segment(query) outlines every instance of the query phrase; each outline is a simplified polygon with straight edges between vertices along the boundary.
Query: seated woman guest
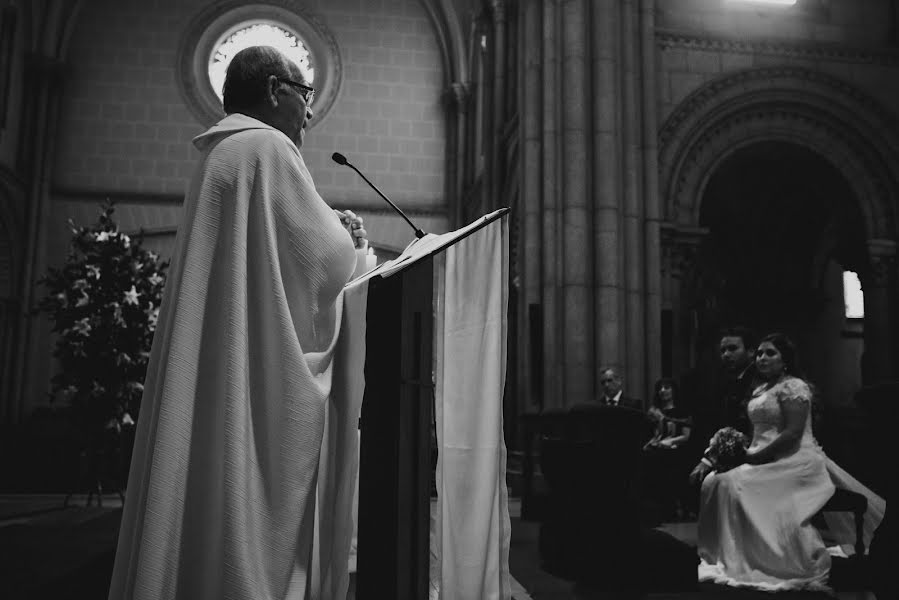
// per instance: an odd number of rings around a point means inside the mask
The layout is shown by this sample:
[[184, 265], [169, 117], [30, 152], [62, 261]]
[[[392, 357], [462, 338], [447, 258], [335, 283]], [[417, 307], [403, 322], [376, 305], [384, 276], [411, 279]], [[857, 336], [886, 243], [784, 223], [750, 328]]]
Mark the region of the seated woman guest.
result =
[[[702, 483], [698, 532], [699, 580], [771, 591], [795, 589], [826, 589], [831, 562], [830, 554], [819, 533], [810, 522], [839, 486], [864, 494], [869, 499], [868, 520], [865, 528], [869, 536], [883, 514], [884, 502], [830, 460], [813, 436], [811, 418], [812, 394], [808, 384], [797, 376], [795, 348], [784, 334], [775, 333], [765, 337], [756, 350], [756, 367], [763, 384], [756, 388], [748, 405], [748, 415], [753, 426], [752, 440], [745, 457], [746, 463], [723, 472], [723, 468], [708, 475]], [[831, 532], [840, 537], [847, 529], [834, 522]]]
[[684, 408], [678, 395], [677, 383], [671, 378], [661, 378], [656, 382], [653, 400], [648, 415], [654, 423], [654, 435], [644, 447], [644, 470], [648, 497], [660, 510], [659, 516], [663, 519], [683, 516], [683, 509], [681, 501], [686, 491], [687, 474], [690, 468], [691, 458], [687, 453], [687, 444], [691, 437], [692, 418]]

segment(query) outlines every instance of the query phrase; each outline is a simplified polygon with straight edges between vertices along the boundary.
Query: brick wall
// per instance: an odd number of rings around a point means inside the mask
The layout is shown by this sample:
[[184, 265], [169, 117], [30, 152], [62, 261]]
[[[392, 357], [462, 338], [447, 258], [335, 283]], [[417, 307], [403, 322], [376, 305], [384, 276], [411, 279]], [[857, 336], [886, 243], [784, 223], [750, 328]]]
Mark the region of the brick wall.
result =
[[[124, 231], [148, 228], [153, 232], [144, 245], [169, 258], [181, 213], [179, 203], [200, 155], [189, 141], [205, 129], [188, 109], [176, 83], [177, 48], [192, 17], [210, 3], [206, 0], [94, 0], [83, 3], [71, 43], [53, 172], [54, 195], [43, 218], [37, 272], [61, 263], [67, 253], [69, 236], [66, 220], [72, 216], [80, 226], [94, 222], [102, 199], [126, 198], [117, 208], [116, 219]], [[405, 223], [385, 210], [384, 203], [350, 170], [330, 162], [331, 152], [340, 151], [416, 218], [422, 228], [435, 233], [447, 231], [446, 200], [443, 195], [445, 131], [440, 97], [443, 90], [442, 63], [431, 24], [419, 0], [295, 0], [330, 29], [340, 49], [344, 72], [342, 86], [329, 114], [308, 131], [302, 151], [321, 195], [335, 207], [351, 207], [366, 219], [372, 242], [387, 250], [401, 248], [413, 238]], [[26, 377], [26, 412], [46, 402], [50, 374], [56, 371], [51, 354], [53, 340], [48, 320], [38, 317]]]
[[[161, 194], [182, 194], [198, 156], [189, 141], [204, 129], [187, 109], [176, 84], [176, 51], [188, 21], [207, 3], [198, 0], [100, 0], [84, 4], [71, 44], [71, 68], [66, 87], [67, 106], [63, 109], [54, 183], [64, 189]], [[443, 209], [444, 130], [440, 97], [442, 90], [441, 62], [433, 29], [420, 3], [415, 0], [356, 1], [330, 0], [301, 3], [331, 30], [342, 52], [344, 75], [341, 92], [327, 117], [308, 132], [303, 154], [323, 195], [334, 204], [381, 206], [351, 172], [330, 163], [330, 154], [337, 149], [350, 157], [395, 198], [413, 206]]]

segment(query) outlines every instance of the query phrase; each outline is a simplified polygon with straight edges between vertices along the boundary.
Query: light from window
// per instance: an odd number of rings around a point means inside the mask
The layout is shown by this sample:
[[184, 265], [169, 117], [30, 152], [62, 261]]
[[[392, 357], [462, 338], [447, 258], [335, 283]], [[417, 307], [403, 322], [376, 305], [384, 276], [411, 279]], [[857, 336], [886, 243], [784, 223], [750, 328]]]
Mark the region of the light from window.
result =
[[231, 60], [236, 53], [247, 47], [261, 45], [271, 46], [281, 51], [298, 66], [305, 79], [311, 84], [314, 82], [315, 71], [310, 62], [309, 52], [303, 42], [293, 33], [281, 27], [267, 23], [254, 23], [241, 28], [221, 40], [216, 46], [209, 60], [208, 72], [211, 84], [215, 92], [221, 101], [226, 71]]
[[791, 6], [795, 4], [797, 0], [728, 0], [733, 3], [756, 4], [781, 5], [779, 6]]
[[845, 314], [846, 318], [864, 318], [864, 297], [860, 281], [858, 276], [855, 272], [849, 271], [844, 271], [843, 276], [844, 301], [845, 305]]

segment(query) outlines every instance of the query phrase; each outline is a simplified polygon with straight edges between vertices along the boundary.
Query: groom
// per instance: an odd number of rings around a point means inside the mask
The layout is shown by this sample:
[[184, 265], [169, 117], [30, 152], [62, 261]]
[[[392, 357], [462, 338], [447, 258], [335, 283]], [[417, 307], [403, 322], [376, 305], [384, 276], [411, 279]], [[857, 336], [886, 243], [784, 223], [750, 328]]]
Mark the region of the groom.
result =
[[[721, 330], [719, 344], [721, 361], [724, 371], [721, 384], [717, 386], [714, 398], [721, 400], [695, 412], [698, 439], [707, 440], [719, 429], [728, 426], [736, 428], [751, 438], [752, 430], [746, 408], [752, 393], [756, 377], [754, 361], [754, 355], [757, 342], [754, 333], [745, 327], [735, 326]], [[697, 485], [715, 468], [714, 459], [706, 452], [690, 474], [690, 482]]]

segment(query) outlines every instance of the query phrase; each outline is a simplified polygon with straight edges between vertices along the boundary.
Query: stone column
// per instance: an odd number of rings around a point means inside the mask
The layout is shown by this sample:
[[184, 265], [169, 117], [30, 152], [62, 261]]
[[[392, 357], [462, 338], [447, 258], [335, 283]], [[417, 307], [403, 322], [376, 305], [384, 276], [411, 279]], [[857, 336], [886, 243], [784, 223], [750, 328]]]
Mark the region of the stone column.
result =
[[[34, 306], [37, 291], [36, 282], [46, 268], [44, 210], [49, 201], [53, 154], [53, 144], [56, 139], [59, 110], [63, 84], [67, 70], [61, 60], [32, 52], [26, 61], [25, 96], [29, 101], [22, 131], [23, 144], [21, 153], [28, 179], [27, 190], [27, 226], [26, 249], [21, 281], [22, 307]], [[44, 317], [22, 317], [17, 355], [14, 359], [13, 374], [18, 379], [15, 385], [11, 419], [17, 421], [24, 417], [33, 398], [43, 398], [49, 379], [46, 373], [47, 364], [37, 364], [37, 358], [44, 355], [39, 352], [38, 341], [48, 339], [49, 327], [42, 332], [38, 320]]]
[[465, 177], [464, 171], [466, 142], [466, 126], [467, 109], [470, 93], [469, 86], [461, 82], [453, 82], [444, 92], [443, 98], [448, 114], [448, 124], [446, 149], [449, 159], [447, 163], [446, 184], [447, 196], [451, 201], [454, 210], [450, 217], [452, 221], [451, 226], [457, 228], [464, 225], [463, 220], [464, 203], [462, 196]]
[[502, 146], [499, 141], [503, 139], [503, 131], [505, 123], [505, 101], [506, 85], [505, 81], [506, 69], [506, 13], [505, 0], [490, 0], [490, 4], [493, 26], [493, 61], [492, 68], [493, 78], [492, 117], [491, 145], [489, 177], [489, 189], [488, 196], [490, 204], [489, 211], [507, 204], [500, 197], [500, 185], [504, 177], [500, 172], [501, 159], [499, 150]]
[[597, 348], [597, 372], [606, 364], [611, 362], [620, 367], [623, 360], [623, 344], [625, 335], [621, 269], [624, 253], [620, 208], [622, 183], [621, 178], [620, 108], [617, 64], [620, 45], [619, 1], [594, 3], [592, 21], [595, 33], [593, 51], [593, 170], [595, 183], [594, 240], [596, 255], [594, 270], [594, 309], [596, 317], [594, 334]]
[[672, 374], [676, 377], [684, 373], [694, 365], [692, 330], [687, 321], [687, 307], [684, 298], [684, 285], [696, 268], [699, 251], [703, 240], [708, 232], [706, 228], [686, 228], [667, 223], [661, 227], [661, 270], [664, 294], [662, 302], [666, 308], [671, 308], [673, 317], [672, 328]]
[[544, 407], [564, 406], [565, 396], [562, 349], [564, 345], [561, 292], [563, 224], [561, 208], [559, 168], [561, 157], [559, 150], [560, 129], [558, 116], [561, 79], [560, 75], [559, 30], [558, 0], [547, 0], [542, 3], [543, 12], [542, 34], [543, 66], [542, 141], [543, 183], [541, 196], [543, 211], [543, 234], [541, 259], [544, 366]]
[[522, 206], [523, 214], [522, 291], [520, 321], [522, 325], [520, 338], [527, 347], [520, 349], [519, 390], [523, 396], [522, 401], [527, 410], [535, 410], [543, 401], [543, 373], [545, 354], [543, 343], [543, 329], [535, 322], [541, 318], [541, 276], [542, 232], [541, 182], [544, 174], [544, 168], [541, 152], [541, 91], [544, 85], [541, 64], [541, 8], [539, 0], [530, 0], [524, 5], [522, 22], [523, 26], [523, 92], [521, 96], [522, 134]]
[[870, 267], [862, 282], [865, 303], [864, 336], [865, 347], [862, 362], [863, 385], [897, 379], [899, 372], [897, 368], [896, 336], [897, 312], [896, 282], [897, 278], [897, 244], [894, 240], [874, 239], [867, 242], [870, 263]]
[[653, 345], [652, 340], [661, 340], [662, 331], [661, 318], [661, 234], [660, 227], [662, 211], [658, 177], [658, 131], [656, 73], [655, 0], [641, 0], [640, 11], [640, 29], [642, 112], [642, 192], [644, 199], [644, 254], [645, 258], [644, 287], [646, 317], [644, 337], [647, 341], [643, 349], [645, 358], [646, 401], [650, 400], [652, 391], [648, 388], [661, 374], [661, 355], [659, 351], [659, 344]]
[[561, 96], [564, 100], [562, 108], [562, 144], [563, 160], [561, 188], [563, 203], [563, 262], [564, 360], [565, 394], [571, 401], [580, 402], [592, 399], [594, 388], [592, 378], [594, 359], [591, 335], [593, 319], [592, 302], [592, 246], [591, 241], [592, 207], [590, 201], [587, 175], [582, 158], [588, 155], [587, 126], [588, 81], [586, 75], [586, 0], [563, 0], [563, 51]]
[[[541, 342], [543, 364], [531, 369], [541, 368], [544, 406], [553, 407], [596, 398], [600, 367], [610, 365], [623, 369], [628, 393], [646, 397], [660, 370], [660, 302], [659, 207], [656, 158], [654, 7], [652, 0], [548, 0], [524, 2], [524, 59], [522, 113], [524, 168], [522, 183], [525, 213], [523, 269], [528, 305], [542, 318], [542, 341], [532, 330], [528, 337]], [[538, 48], [526, 40], [541, 40]]]

